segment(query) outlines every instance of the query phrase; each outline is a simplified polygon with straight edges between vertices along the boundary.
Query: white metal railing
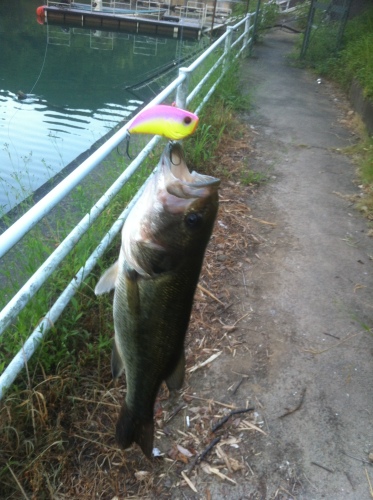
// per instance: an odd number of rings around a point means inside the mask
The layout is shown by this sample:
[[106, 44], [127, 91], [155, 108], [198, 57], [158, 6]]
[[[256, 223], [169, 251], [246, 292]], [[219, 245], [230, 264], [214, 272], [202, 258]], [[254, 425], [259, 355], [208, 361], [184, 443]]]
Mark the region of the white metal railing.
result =
[[162, 7], [161, 3], [152, 1], [150, 0], [137, 0], [136, 5], [136, 15], [140, 15], [146, 13], [147, 16], [155, 17], [158, 20], [160, 20], [162, 16], [166, 9]]
[[[229, 67], [229, 62], [239, 56], [252, 42], [254, 38], [255, 14], [248, 14], [244, 19], [231, 27], [187, 68], [181, 68], [177, 77], [143, 109], [149, 108], [164, 101], [176, 92], [176, 106], [186, 108], [193, 98], [200, 93], [204, 84], [219, 67], [222, 71], [195, 111], [197, 116], [207, 102]], [[114, 183], [96, 203], [64, 240], [7, 304], [0, 313], [0, 336], [17, 317], [22, 310], [78, 242], [108, 205], [113, 198], [130, 178], [159, 141], [161, 137], [155, 136], [144, 148]], [[78, 289], [120, 230], [131, 208], [141, 193], [141, 189], [132, 201], [123, 212], [80, 270], [76, 273], [72, 271], [71, 281], [39, 324], [33, 331], [20, 350], [0, 376], [0, 399], [30, 358], [45, 335], [56, 321]], [[15, 245], [123, 141], [128, 136], [127, 123], [88, 158], [0, 236], [0, 259]], [[210, 54], [223, 49], [223, 53], [191, 92], [189, 89], [190, 75], [203, 63]], [[232, 41], [235, 33], [236, 39]]]
[[288, 13], [292, 12], [296, 10], [296, 7], [294, 6], [291, 7], [291, 0], [276, 0], [276, 3], [279, 8], [279, 11], [282, 13]]
[[[135, 8], [129, 1], [99, 0], [81, 0], [77, 2], [73, 0], [69, 3], [61, 3], [61, 0], [47, 0], [47, 7], [56, 7], [60, 9], [67, 8], [77, 9], [85, 11], [109, 13], [115, 15], [133, 15], [137, 16], [145, 13], [147, 16], [154, 17], [160, 20], [167, 8], [168, 3], [157, 2], [153, 0], [136, 0]], [[187, 4], [182, 6], [180, 5], [175, 6], [175, 12], [182, 18], [197, 23], [201, 26], [205, 24], [207, 16], [212, 17], [214, 10], [214, 5], [192, 0], [188, 0]], [[227, 19], [231, 14], [231, 9], [219, 7], [216, 10], [216, 19]], [[278, 2], [290, 2], [290, 0], [275, 0]]]
[[204, 23], [205, 15], [205, 9], [191, 9], [187, 6], [181, 6], [176, 9], [179, 13], [181, 19], [189, 20], [187, 21], [189, 22], [195, 22], [198, 26], [202, 27]]

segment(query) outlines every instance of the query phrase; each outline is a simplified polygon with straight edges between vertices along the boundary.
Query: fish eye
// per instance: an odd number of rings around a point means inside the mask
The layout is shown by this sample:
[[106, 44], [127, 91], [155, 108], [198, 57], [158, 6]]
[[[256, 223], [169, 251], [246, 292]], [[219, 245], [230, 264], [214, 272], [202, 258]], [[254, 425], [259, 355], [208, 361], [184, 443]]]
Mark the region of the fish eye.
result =
[[184, 120], [183, 120], [186, 125], [190, 124], [192, 121], [191, 117], [189, 116], [184, 117]]
[[185, 222], [188, 227], [191, 228], [195, 228], [199, 226], [202, 219], [202, 215], [194, 212], [190, 212], [192, 213], [187, 214], [185, 218]]

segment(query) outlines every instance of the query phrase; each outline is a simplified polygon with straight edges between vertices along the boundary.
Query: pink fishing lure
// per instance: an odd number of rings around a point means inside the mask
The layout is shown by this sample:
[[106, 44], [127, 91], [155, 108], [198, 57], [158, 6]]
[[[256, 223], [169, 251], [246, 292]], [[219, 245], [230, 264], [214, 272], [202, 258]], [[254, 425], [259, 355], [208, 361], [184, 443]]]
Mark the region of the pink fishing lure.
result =
[[131, 133], [136, 133], [160, 135], [171, 140], [180, 140], [186, 138], [194, 132], [198, 124], [198, 118], [195, 114], [177, 107], [169, 105], [156, 105], [139, 113], [134, 119], [130, 121], [128, 131]]

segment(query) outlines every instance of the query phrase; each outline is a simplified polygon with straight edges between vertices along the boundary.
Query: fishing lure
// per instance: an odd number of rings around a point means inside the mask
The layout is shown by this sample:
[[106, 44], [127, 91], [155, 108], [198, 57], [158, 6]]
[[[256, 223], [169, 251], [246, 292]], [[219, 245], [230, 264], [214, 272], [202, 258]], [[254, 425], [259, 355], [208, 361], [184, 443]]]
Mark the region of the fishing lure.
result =
[[181, 140], [191, 135], [195, 130], [198, 124], [198, 116], [186, 110], [169, 105], [156, 105], [146, 109], [133, 118], [129, 123], [128, 132], [133, 133], [160, 135], [171, 140]]

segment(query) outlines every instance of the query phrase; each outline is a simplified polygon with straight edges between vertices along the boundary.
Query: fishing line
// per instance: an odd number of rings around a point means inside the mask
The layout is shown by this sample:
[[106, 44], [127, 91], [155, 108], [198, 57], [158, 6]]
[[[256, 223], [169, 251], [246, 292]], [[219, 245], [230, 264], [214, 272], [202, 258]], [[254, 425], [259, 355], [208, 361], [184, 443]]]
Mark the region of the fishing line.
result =
[[[29, 93], [31, 94], [39, 81], [43, 72], [46, 61], [48, 49], [48, 34], [47, 34], [45, 47], [44, 56], [42, 64], [41, 69], [37, 78]], [[13, 148], [17, 156], [19, 162], [19, 156], [16, 148], [10, 136], [10, 127], [13, 120], [17, 112], [21, 110], [21, 107], [15, 110], [13, 114], [8, 123], [7, 132], [7, 137]], [[47, 31], [48, 29], [48, 19], [47, 21]], [[22, 104], [22, 101], [20, 100], [20, 104]], [[8, 153], [10, 157], [10, 153], [8, 152]]]
[[[46, 44], [45, 48], [44, 57], [41, 69], [36, 81], [32, 87], [30, 91], [30, 93], [32, 93], [38, 82], [43, 72], [46, 61], [48, 49], [48, 33], [47, 35]], [[47, 21], [47, 31], [48, 29], [48, 19]]]

